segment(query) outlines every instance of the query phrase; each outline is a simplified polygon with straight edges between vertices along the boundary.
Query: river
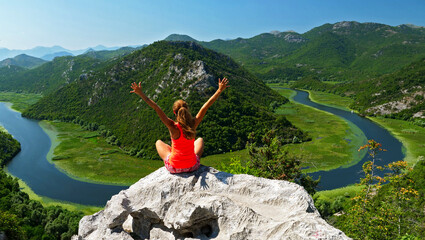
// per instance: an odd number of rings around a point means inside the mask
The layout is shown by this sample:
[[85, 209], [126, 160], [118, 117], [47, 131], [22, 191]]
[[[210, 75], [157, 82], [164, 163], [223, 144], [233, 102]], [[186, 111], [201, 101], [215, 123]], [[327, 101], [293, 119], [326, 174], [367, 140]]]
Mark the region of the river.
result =
[[51, 141], [49, 137], [39, 125], [37, 121], [32, 120], [21, 117], [21, 113], [12, 110], [7, 107], [5, 103], [0, 102], [0, 124], [21, 143], [21, 152], [10, 161], [7, 165], [7, 171], [13, 175], [23, 180], [36, 194], [54, 199], [87, 205], [100, 206], [104, 206], [111, 196], [117, 194], [120, 190], [128, 188], [127, 186], [121, 186], [97, 184], [84, 182], [73, 179], [57, 169], [54, 165], [47, 161], [46, 157], [51, 145]]
[[[377, 165], [382, 166], [392, 162], [401, 160], [405, 157], [402, 151], [402, 143], [394, 137], [385, 129], [379, 125], [368, 119], [360, 116], [354, 113], [312, 102], [309, 98], [308, 92], [297, 90], [297, 94], [294, 96], [293, 100], [299, 103], [306, 105], [331, 113], [353, 123], [363, 131], [367, 139], [373, 139], [382, 144], [383, 148], [387, 150], [387, 151], [379, 153], [376, 163]], [[347, 168], [343, 168], [341, 167], [333, 170], [316, 172], [309, 174], [316, 179], [321, 175], [321, 181], [318, 190], [328, 190], [342, 187], [359, 182], [360, 178], [364, 176], [362, 168], [365, 161], [371, 160], [367, 153], [364, 158], [355, 165]]]

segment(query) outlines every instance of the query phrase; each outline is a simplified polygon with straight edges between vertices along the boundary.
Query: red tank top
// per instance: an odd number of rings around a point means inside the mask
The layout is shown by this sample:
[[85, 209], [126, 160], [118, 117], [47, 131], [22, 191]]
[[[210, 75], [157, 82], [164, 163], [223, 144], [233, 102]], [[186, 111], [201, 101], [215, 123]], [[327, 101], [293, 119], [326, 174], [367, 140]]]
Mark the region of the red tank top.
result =
[[180, 132], [180, 137], [177, 139], [172, 139], [171, 137], [172, 144], [172, 148], [171, 155], [169, 158], [169, 163], [175, 168], [188, 168], [192, 167], [196, 164], [197, 160], [196, 155], [194, 151], [194, 143], [195, 139], [191, 139], [191, 140], [185, 138], [183, 132], [183, 131], [179, 123], [174, 124], [177, 126]]

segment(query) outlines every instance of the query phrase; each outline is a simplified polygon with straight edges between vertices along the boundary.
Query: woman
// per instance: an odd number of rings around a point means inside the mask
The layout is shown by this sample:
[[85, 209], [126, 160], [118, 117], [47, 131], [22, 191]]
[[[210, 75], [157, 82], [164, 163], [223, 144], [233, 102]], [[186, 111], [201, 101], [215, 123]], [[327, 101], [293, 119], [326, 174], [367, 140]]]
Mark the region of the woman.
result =
[[173, 111], [176, 117], [176, 121], [174, 121], [166, 116], [166, 115], [158, 105], [144, 94], [141, 87], [141, 81], [137, 85], [134, 81], [131, 86], [132, 90], [131, 93], [135, 93], [141, 97], [147, 104], [155, 110], [160, 119], [165, 125], [169, 131], [172, 143], [172, 147], [160, 140], [156, 140], [156, 148], [159, 155], [163, 160], [165, 166], [170, 173], [192, 172], [198, 169], [200, 165], [200, 158], [203, 152], [204, 142], [202, 138], [195, 139], [196, 135], [196, 129], [200, 124], [208, 109], [218, 98], [222, 92], [227, 88], [228, 81], [227, 77], [219, 80], [219, 88], [201, 108], [195, 118], [192, 117], [189, 111], [187, 103], [182, 100], [177, 100], [173, 105]]

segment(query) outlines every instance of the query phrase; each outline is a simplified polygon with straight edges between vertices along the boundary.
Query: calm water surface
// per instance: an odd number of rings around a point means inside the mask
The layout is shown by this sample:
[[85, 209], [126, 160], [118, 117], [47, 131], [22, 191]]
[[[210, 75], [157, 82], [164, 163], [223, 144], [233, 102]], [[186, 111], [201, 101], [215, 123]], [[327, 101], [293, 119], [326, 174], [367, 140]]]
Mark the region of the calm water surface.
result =
[[21, 151], [7, 166], [8, 172], [24, 181], [36, 194], [59, 200], [88, 205], [103, 206], [113, 195], [117, 194], [120, 190], [129, 188], [125, 186], [120, 186], [96, 184], [74, 180], [59, 170], [52, 164], [47, 161], [46, 157], [51, 145], [51, 141], [49, 137], [38, 124], [38, 121], [31, 120], [21, 117], [21, 114], [8, 108], [5, 103], [0, 102], [0, 124], [4, 126], [21, 144]]

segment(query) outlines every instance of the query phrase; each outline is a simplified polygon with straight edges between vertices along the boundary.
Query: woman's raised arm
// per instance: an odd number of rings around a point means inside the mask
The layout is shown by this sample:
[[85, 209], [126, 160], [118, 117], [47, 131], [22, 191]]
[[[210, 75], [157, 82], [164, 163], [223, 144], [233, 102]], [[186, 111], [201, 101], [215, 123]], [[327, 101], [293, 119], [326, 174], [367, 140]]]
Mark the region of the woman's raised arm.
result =
[[174, 125], [174, 121], [171, 119], [167, 117], [167, 116], [157, 104], [152, 100], [147, 97], [143, 92], [141, 86], [141, 82], [138, 83], [140, 84], [136, 84], [136, 82], [133, 82], [131, 86], [131, 87], [133, 90], [129, 92], [131, 93], [135, 93], [141, 97], [149, 106], [155, 110], [160, 119], [169, 129], [173, 127]]
[[221, 79], [223, 80], [219, 79], [219, 87], [213, 96], [211, 96], [209, 100], [202, 106], [195, 118], [195, 123], [194, 128], [196, 129], [198, 125], [199, 125], [206, 113], [209, 107], [217, 100], [221, 93], [223, 91], [227, 88], [228, 80], [227, 78], [225, 78]]

